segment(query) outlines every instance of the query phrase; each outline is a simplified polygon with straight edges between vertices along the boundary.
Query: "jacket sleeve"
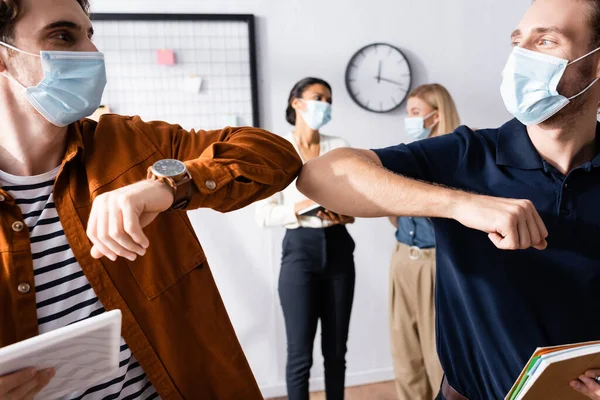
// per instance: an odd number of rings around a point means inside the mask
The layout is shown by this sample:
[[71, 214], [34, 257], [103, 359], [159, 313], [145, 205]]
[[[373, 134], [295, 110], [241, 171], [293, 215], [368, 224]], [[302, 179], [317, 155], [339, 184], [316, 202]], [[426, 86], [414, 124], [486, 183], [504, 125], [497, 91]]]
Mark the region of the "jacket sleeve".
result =
[[296, 178], [302, 166], [302, 161], [291, 144], [279, 136], [257, 128], [247, 127], [205, 131], [187, 131], [179, 126], [160, 122], [145, 123], [136, 117], [130, 121], [143, 132], [165, 158], [177, 159], [185, 163], [193, 179], [193, 195], [187, 209], [209, 208], [222, 212], [232, 211], [246, 206], [258, 200], [267, 198], [284, 189]]

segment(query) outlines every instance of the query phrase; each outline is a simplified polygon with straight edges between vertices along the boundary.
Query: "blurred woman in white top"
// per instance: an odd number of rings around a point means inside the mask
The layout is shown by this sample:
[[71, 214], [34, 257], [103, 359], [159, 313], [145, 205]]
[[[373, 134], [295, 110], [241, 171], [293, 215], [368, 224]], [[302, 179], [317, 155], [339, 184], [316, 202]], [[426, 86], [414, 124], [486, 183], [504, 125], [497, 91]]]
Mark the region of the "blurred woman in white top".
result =
[[[344, 225], [354, 223], [354, 218], [335, 214], [326, 210], [321, 210], [315, 215], [303, 215], [303, 211], [317, 205], [299, 192], [294, 183], [282, 192], [256, 205], [256, 220], [261, 227], [283, 227], [287, 229], [283, 243], [282, 262], [279, 280], [279, 294], [285, 320], [287, 337], [287, 355], [286, 378], [289, 400], [309, 400], [308, 384], [312, 362], [313, 346], [318, 321], [321, 320], [322, 338], [322, 350], [324, 358], [326, 393], [328, 400], [340, 400], [344, 398], [346, 345], [354, 292], [355, 274], [353, 255], [355, 245]], [[327, 82], [316, 78], [306, 78], [296, 84], [289, 95], [286, 119], [295, 128], [285, 137], [293, 144], [305, 163], [336, 148], [348, 147], [348, 143], [340, 138], [321, 134], [319, 129], [331, 120], [332, 89]]]

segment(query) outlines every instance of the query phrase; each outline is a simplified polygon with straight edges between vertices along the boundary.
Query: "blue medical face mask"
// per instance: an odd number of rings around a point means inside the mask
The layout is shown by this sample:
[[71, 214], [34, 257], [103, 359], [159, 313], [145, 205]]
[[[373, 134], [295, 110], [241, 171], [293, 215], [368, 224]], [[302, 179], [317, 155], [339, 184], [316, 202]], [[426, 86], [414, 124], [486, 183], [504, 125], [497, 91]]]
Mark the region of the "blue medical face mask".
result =
[[532, 51], [519, 47], [514, 47], [503, 73], [503, 81], [501, 85], [501, 93], [507, 110], [524, 125], [536, 125], [545, 121], [563, 109], [572, 100], [588, 91], [599, 79], [596, 79], [581, 92], [569, 98], [560, 95], [557, 90], [558, 85], [564, 74], [567, 67], [585, 58], [599, 50], [599, 48], [571, 62], [567, 60]]
[[306, 105], [306, 110], [300, 112], [304, 120], [309, 127], [314, 130], [317, 131], [326, 124], [331, 121], [332, 116], [332, 107], [329, 103], [320, 101], [308, 100], [301, 99]]
[[425, 121], [429, 118], [437, 113], [437, 111], [433, 111], [433, 112], [424, 117], [409, 117], [405, 118], [405, 131], [408, 136], [414, 140], [421, 140], [427, 138], [431, 135], [432, 130], [437, 124], [437, 122], [427, 129], [425, 126]]
[[51, 123], [59, 127], [63, 127], [93, 114], [101, 103], [102, 96], [107, 82], [104, 58], [103, 54], [99, 52], [42, 51], [39, 55], [23, 51], [0, 41], [1, 45], [24, 54], [36, 57], [41, 59], [44, 72], [44, 78], [38, 85], [27, 88], [7, 73], [1, 74], [25, 90], [25, 97], [36, 110]]

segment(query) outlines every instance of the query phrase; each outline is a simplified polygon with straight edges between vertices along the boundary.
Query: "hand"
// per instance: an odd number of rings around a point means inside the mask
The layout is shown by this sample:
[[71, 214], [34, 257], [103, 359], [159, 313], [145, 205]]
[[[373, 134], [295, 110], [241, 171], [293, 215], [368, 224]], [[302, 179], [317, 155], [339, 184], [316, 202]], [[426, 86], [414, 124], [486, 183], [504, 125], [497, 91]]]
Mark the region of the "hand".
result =
[[45, 387], [46, 387], [55, 374], [54, 369], [47, 369], [42, 371], [38, 371], [34, 368], [28, 368], [11, 374], [0, 377], [0, 400], [30, 400]]
[[378, 67], [378, 74], [376, 78], [378, 83], [382, 82], [381, 81], [382, 62], [380, 59]]
[[334, 225], [342, 225], [351, 224], [355, 222], [355, 218], [353, 217], [343, 216], [332, 212], [328, 210], [322, 211], [317, 214], [317, 217], [321, 218], [322, 220], [331, 222]]
[[593, 400], [600, 400], [600, 384], [594, 379], [600, 375], [600, 370], [590, 370], [585, 372], [585, 374], [580, 376], [578, 380], [574, 380], [570, 382], [570, 386], [579, 392]]
[[528, 200], [521, 200], [507, 199], [476, 195], [461, 193], [461, 197], [458, 198], [453, 212], [453, 218], [465, 226], [488, 233], [490, 239], [497, 248], [504, 250], [523, 250], [532, 247], [543, 251], [547, 246], [546, 240], [548, 232], [542, 220], [532, 202]]
[[169, 186], [162, 182], [150, 180], [146, 180], [100, 195], [94, 201], [87, 228], [87, 234], [93, 244], [91, 255], [98, 259], [105, 256], [113, 261], [118, 257], [124, 257], [133, 262], [138, 256], [143, 256], [150, 243], [142, 229], [148, 225], [156, 218], [158, 214], [169, 209], [174, 201], [173, 191]]
[[298, 213], [303, 210], [316, 204], [315, 202], [309, 199], [302, 201], [295, 204], [294, 210], [296, 215], [298, 216]]

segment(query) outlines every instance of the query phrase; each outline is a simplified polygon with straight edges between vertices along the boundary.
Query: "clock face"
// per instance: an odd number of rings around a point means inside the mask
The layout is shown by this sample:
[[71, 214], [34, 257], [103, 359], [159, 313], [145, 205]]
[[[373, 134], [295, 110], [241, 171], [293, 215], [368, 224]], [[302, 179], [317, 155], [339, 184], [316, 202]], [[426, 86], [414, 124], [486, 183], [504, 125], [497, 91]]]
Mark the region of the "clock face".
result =
[[410, 66], [405, 56], [399, 49], [387, 44], [378, 43], [364, 47], [355, 54], [350, 61], [346, 71], [346, 85], [352, 99], [361, 107], [369, 111], [380, 113], [389, 112], [399, 107], [407, 97], [411, 84], [411, 73]]

